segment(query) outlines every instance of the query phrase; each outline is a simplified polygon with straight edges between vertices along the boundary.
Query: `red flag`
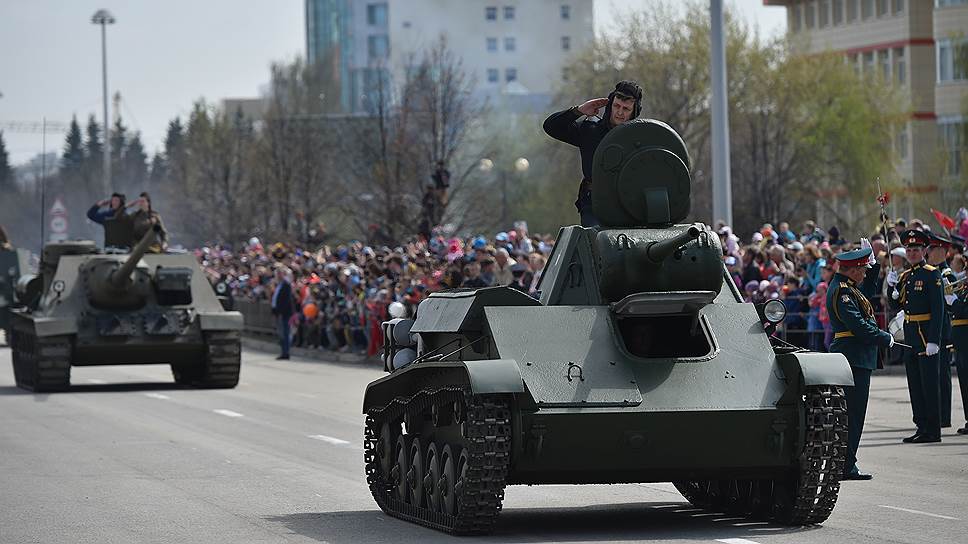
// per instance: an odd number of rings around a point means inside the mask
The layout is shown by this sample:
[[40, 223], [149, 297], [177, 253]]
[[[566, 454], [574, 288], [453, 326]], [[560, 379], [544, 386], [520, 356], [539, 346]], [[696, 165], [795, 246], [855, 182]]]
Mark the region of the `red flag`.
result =
[[884, 192], [884, 193], [878, 196], [877, 199], [881, 206], [886, 206], [889, 204], [890, 200], [890, 196], [889, 192]]
[[955, 226], [955, 220], [941, 212], [931, 209], [931, 212], [935, 217], [939, 223], [944, 229], [948, 231], [952, 230]]

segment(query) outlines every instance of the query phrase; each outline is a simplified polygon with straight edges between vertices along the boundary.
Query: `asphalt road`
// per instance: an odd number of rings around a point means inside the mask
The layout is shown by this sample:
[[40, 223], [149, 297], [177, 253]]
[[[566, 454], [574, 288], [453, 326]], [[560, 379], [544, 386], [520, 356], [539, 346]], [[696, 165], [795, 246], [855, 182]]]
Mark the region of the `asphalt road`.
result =
[[[34, 395], [14, 387], [8, 348], [0, 348], [0, 543], [263, 542], [454, 542], [461, 540], [384, 516], [369, 496], [362, 470], [360, 405], [364, 385], [382, 373], [370, 365], [299, 360], [276, 362], [271, 354], [245, 350], [241, 385], [234, 390], [208, 391], [174, 387], [167, 366], [75, 367], [70, 392]], [[836, 510], [823, 526], [799, 530], [693, 510], [669, 484], [510, 487], [494, 535], [474, 542], [724, 542], [728, 543], [845, 542], [968, 542], [968, 439], [947, 430], [941, 445], [902, 445], [899, 439], [911, 431], [909, 404], [903, 376], [877, 376], [874, 380], [868, 427], [860, 453], [862, 468], [876, 474], [872, 482], [844, 482]], [[955, 427], [963, 424], [960, 400], [956, 400]]]

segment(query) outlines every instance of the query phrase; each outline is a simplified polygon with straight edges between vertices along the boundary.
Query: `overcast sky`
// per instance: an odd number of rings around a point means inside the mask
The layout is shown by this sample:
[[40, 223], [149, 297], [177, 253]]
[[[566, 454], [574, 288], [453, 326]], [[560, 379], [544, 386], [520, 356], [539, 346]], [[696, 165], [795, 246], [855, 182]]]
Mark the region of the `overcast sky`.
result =
[[[68, 122], [75, 113], [83, 126], [89, 113], [101, 120], [101, 65], [99, 28], [88, 21], [98, 8], [107, 8], [118, 20], [108, 28], [108, 64], [109, 88], [122, 94], [121, 116], [129, 128], [140, 131], [149, 154], [159, 150], [168, 121], [175, 116], [186, 116], [194, 100], [202, 97], [217, 103], [221, 98], [257, 96], [267, 80], [269, 63], [304, 55], [304, 0], [94, 0], [4, 0], [0, 10], [0, 123], [49, 121]], [[785, 31], [785, 9], [764, 7], [762, 0], [732, 0], [732, 4], [768, 34]], [[12, 163], [21, 164], [42, 151], [41, 135], [3, 130]], [[605, 30], [621, 11], [646, 8], [656, 0], [596, 0], [595, 18], [599, 31]], [[48, 149], [60, 150], [64, 135], [48, 134]]]

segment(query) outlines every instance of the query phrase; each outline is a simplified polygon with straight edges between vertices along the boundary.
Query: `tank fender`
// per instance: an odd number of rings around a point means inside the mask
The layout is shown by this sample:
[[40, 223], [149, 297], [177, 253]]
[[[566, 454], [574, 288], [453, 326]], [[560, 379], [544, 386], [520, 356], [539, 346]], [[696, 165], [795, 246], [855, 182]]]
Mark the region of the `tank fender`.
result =
[[789, 377], [799, 374], [805, 386], [822, 385], [830, 385], [853, 386], [853, 376], [848, 360], [840, 353], [790, 353], [778, 355], [777, 360], [785, 375]]
[[77, 322], [74, 318], [69, 319], [53, 317], [37, 317], [33, 318], [35, 335], [41, 337], [68, 335], [77, 334]]
[[217, 312], [198, 312], [199, 323], [202, 330], [242, 330], [244, 323], [243, 317], [241, 313], [237, 311], [219, 311]]
[[363, 414], [372, 407], [385, 405], [397, 397], [410, 397], [417, 393], [420, 389], [453, 385], [469, 385], [472, 392], [476, 394], [488, 394], [503, 393], [526, 394], [523, 380], [515, 360], [509, 359], [433, 362], [423, 362], [410, 365], [369, 384], [366, 389], [363, 404]]

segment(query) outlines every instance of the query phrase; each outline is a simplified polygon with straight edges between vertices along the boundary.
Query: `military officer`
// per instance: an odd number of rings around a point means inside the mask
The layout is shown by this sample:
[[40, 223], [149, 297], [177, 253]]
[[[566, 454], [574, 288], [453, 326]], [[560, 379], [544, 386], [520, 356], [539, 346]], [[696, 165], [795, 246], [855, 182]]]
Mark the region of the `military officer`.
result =
[[862, 243], [862, 249], [840, 253], [835, 258], [839, 266], [830, 283], [826, 302], [834, 339], [829, 350], [845, 355], [850, 364], [855, 385], [846, 388], [848, 419], [848, 450], [843, 480], [871, 480], [873, 475], [859, 471], [857, 464], [857, 452], [864, 424], [868, 402], [872, 371], [877, 368], [878, 348], [890, 348], [894, 343], [893, 336], [877, 327], [872, 305], [862, 290], [876, 289], [873, 285], [878, 275], [878, 268], [870, 245]]
[[945, 308], [941, 274], [937, 268], [924, 262], [925, 249], [929, 241], [928, 235], [921, 231], [912, 229], [903, 232], [901, 239], [906, 251], [906, 256], [912, 267], [899, 274], [889, 274], [888, 282], [893, 285], [891, 307], [903, 311], [905, 340], [913, 346], [905, 355], [905, 368], [912, 407], [913, 419], [917, 429], [913, 435], [903, 439], [904, 443], [932, 443], [941, 441], [940, 426], [940, 379], [939, 355]]
[[[953, 289], [954, 299], [950, 305], [952, 328], [951, 337], [954, 348], [954, 360], [957, 370], [962, 401], [964, 408], [966, 422], [968, 422], [968, 289], [964, 280], [960, 283], [955, 285]], [[963, 427], [957, 430], [958, 434], [968, 435], [968, 423]], [[953, 240], [957, 248], [959, 240], [953, 236]], [[958, 251], [963, 251], [963, 245]]]
[[951, 369], [952, 356], [951, 331], [951, 306], [957, 297], [953, 294], [954, 285], [957, 280], [947, 261], [948, 250], [952, 247], [952, 241], [930, 232], [926, 258], [927, 264], [937, 267], [942, 277], [946, 307], [942, 329], [942, 336], [939, 355], [940, 405], [940, 424], [943, 429], [951, 426], [952, 382]]

